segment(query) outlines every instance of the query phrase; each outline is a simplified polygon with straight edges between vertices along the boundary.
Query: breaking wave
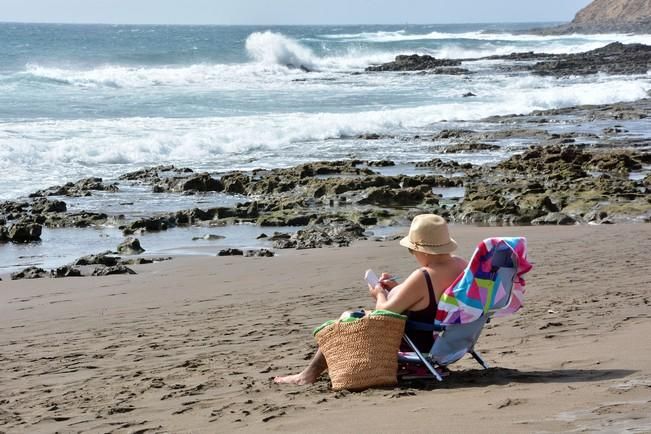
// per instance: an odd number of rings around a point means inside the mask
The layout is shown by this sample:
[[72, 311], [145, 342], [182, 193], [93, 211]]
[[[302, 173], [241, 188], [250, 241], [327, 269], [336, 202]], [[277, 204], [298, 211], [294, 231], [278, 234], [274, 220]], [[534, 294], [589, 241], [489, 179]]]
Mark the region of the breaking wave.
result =
[[[224, 154], [244, 154], [263, 149], [269, 150], [286, 149], [300, 143], [301, 152], [308, 156], [326, 152], [324, 143], [329, 139], [349, 137], [369, 131], [394, 134], [421, 128], [442, 120], [476, 120], [487, 116], [585, 104], [600, 104], [644, 98], [651, 84], [632, 80], [609, 80], [598, 83], [579, 83], [561, 86], [553, 79], [538, 81], [534, 87], [528, 77], [505, 84], [508, 88], [493, 96], [492, 102], [452, 102], [435, 105], [344, 113], [292, 113], [227, 117], [191, 118], [117, 118], [113, 119], [7, 122], [0, 131], [0, 167], [7, 168], [16, 165], [27, 167], [45, 162], [49, 164], [72, 163], [87, 165], [144, 163], [215, 159]], [[284, 157], [274, 163], [281, 165]]]

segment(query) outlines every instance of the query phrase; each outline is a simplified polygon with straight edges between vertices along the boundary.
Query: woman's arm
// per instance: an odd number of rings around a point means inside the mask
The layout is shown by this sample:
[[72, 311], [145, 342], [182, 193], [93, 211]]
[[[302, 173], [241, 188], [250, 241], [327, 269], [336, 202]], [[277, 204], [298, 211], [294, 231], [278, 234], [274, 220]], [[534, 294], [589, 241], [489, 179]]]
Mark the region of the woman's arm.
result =
[[386, 290], [379, 284], [375, 288], [369, 287], [370, 295], [376, 299], [376, 309], [380, 309], [387, 310], [398, 313], [402, 313], [415, 307], [423, 298], [425, 294], [425, 283], [420, 270], [416, 270], [402, 283], [394, 287], [391, 291], [390, 299]]

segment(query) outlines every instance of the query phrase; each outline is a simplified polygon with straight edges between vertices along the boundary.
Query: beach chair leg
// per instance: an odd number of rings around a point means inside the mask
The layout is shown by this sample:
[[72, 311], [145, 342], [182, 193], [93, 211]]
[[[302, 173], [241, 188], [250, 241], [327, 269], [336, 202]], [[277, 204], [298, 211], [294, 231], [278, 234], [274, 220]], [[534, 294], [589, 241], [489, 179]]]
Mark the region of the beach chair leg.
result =
[[469, 352], [472, 357], [485, 369], [489, 369], [489, 366], [484, 360], [479, 353], [474, 350], [473, 350]]
[[417, 355], [420, 360], [427, 368], [434, 377], [439, 381], [443, 381], [441, 376], [435, 368], [429, 361], [418, 349], [408, 336], [404, 334], [403, 338], [410, 347]]

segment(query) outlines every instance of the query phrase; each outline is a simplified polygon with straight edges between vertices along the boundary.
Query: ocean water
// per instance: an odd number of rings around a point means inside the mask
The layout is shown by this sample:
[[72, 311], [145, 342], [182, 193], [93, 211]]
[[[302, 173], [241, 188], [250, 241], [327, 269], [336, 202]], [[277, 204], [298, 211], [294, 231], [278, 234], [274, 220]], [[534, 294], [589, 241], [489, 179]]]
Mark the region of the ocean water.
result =
[[[145, 166], [169, 163], [217, 173], [239, 169], [283, 167], [308, 161], [354, 157], [366, 159], [390, 158], [399, 164], [432, 158], [431, 150], [403, 137], [450, 127], [456, 121], [582, 104], [596, 104], [640, 99], [651, 89], [651, 75], [554, 78], [533, 77], [525, 73], [499, 73], [489, 68], [489, 60], [462, 65], [475, 73], [468, 76], [423, 75], [412, 73], [361, 73], [369, 65], [392, 60], [398, 54], [420, 53], [445, 58], [468, 58], [525, 51], [568, 53], [590, 50], [614, 41], [651, 44], [651, 35], [596, 35], [532, 36], [513, 33], [537, 24], [247, 27], [243, 26], [161, 26], [18, 24], [0, 22], [0, 199], [15, 199], [41, 188], [93, 175], [113, 181], [120, 174]], [[153, 200], [156, 210], [188, 208], [188, 197], [168, 194], [152, 200], [148, 191], [128, 187], [115, 199], [101, 196], [73, 203], [73, 208], [97, 209], [134, 216], [150, 211]], [[505, 151], [458, 157], [466, 161], [489, 162], [504, 158]], [[354, 138], [363, 133], [388, 134], [396, 138], [368, 141]], [[211, 203], [228, 203], [232, 198], [214, 196], [204, 199]], [[473, 92], [478, 97], [462, 98], [465, 92]], [[121, 203], [135, 202], [124, 208]]]
[[[377, 26], [313, 27], [135, 26], [24, 24], [0, 23], [0, 198], [14, 198], [39, 188], [89, 175], [110, 177], [147, 164], [174, 163], [212, 171], [289, 165], [308, 160], [338, 158], [353, 154], [363, 157], [390, 157], [402, 162], [423, 158], [422, 151], [389, 143], [382, 147], [349, 139], [364, 132], [398, 134], [436, 129], [435, 123], [442, 120], [470, 120], [496, 114], [518, 113], [585, 103], [604, 103], [642, 98], [651, 87], [651, 77], [614, 77], [602, 76], [559, 79], [489, 72], [482, 63], [466, 66], [477, 73], [469, 77], [404, 74], [357, 74], [370, 64], [389, 61], [401, 53], [426, 53], [438, 57], [459, 58], [527, 51], [562, 53], [590, 50], [613, 41], [651, 43], [651, 35], [531, 36], [508, 33], [526, 25]], [[460, 97], [469, 90], [479, 96], [470, 100]], [[302, 72], [301, 65], [315, 72]]]

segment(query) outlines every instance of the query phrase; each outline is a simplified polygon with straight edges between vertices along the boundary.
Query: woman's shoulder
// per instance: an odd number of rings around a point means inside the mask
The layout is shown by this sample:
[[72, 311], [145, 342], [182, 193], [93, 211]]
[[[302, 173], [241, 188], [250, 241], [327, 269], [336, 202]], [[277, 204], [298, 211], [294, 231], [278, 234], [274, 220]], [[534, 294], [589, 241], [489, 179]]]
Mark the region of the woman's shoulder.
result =
[[459, 268], [462, 269], [463, 269], [468, 266], [468, 261], [465, 259], [459, 256], [454, 255], [452, 256], [454, 263], [454, 265]]

